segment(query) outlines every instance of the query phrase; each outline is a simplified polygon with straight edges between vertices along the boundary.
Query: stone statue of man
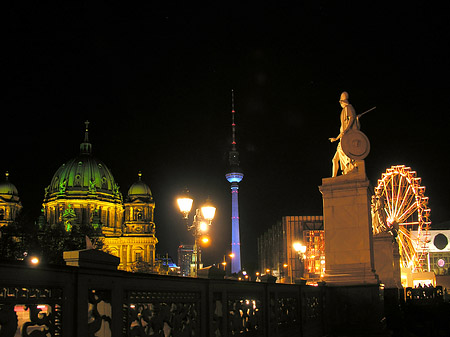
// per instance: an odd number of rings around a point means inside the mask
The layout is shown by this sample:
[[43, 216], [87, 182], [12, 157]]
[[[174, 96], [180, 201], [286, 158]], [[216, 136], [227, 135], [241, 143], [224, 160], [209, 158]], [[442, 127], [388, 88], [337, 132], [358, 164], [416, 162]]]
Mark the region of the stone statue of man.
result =
[[343, 92], [340, 97], [340, 101], [339, 102], [342, 108], [340, 118], [341, 124], [340, 128], [340, 132], [338, 136], [334, 138], [328, 138], [332, 142], [339, 141], [336, 152], [332, 160], [333, 167], [332, 172], [332, 177], [336, 177], [338, 173], [339, 165], [343, 174], [349, 173], [355, 166], [355, 161], [347, 156], [342, 149], [341, 143], [341, 139], [348, 131], [353, 130], [359, 130], [360, 127], [357, 118], [355, 110], [348, 100], [349, 96], [347, 92]]

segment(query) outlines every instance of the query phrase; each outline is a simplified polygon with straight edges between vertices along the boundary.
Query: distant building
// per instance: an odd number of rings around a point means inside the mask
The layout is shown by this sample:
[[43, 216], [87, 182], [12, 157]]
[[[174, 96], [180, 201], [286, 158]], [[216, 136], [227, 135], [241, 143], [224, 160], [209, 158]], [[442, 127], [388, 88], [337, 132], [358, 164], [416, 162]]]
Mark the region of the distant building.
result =
[[193, 245], [180, 245], [178, 248], [178, 265], [180, 269], [180, 272], [181, 276], [191, 276], [193, 271], [192, 269], [193, 267], [193, 262], [192, 264], [194, 250], [193, 249]]
[[429, 252], [429, 270], [435, 273], [435, 275], [450, 275], [450, 229], [443, 230], [429, 230], [428, 232], [430, 239], [429, 246], [428, 244]]
[[[269, 273], [277, 277], [280, 282], [290, 283], [302, 278], [312, 281], [317, 281], [323, 276], [325, 268], [323, 216], [283, 216], [281, 221], [270, 228], [262, 235], [257, 239], [259, 266], [261, 274]], [[294, 248], [294, 243], [298, 242], [307, 247], [304, 254], [297, 252]]]
[[158, 253], [156, 256], [155, 263], [158, 267], [159, 274], [164, 275], [175, 275], [179, 276], [181, 274], [180, 269], [180, 267], [176, 265], [172, 258], [167, 254], [164, 256], [160, 256]]

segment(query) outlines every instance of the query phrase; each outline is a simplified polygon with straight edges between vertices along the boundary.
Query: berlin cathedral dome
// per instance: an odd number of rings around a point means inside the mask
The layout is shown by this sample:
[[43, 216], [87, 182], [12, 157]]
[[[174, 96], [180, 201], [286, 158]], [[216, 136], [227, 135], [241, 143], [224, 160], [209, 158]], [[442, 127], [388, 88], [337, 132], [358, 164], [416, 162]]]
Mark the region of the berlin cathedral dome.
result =
[[55, 173], [49, 185], [45, 190], [43, 205], [44, 218], [47, 225], [53, 226], [58, 225], [63, 226], [68, 230], [77, 224], [90, 225], [96, 227], [101, 226], [104, 237], [104, 245], [107, 251], [120, 258], [119, 269], [130, 271], [138, 264], [154, 265], [155, 257], [155, 246], [158, 241], [155, 235], [155, 225], [153, 220], [155, 204], [149, 187], [143, 181], [139, 172], [139, 180], [130, 187], [125, 202], [111, 172], [104, 163], [92, 155], [92, 145], [89, 141], [88, 132], [89, 122], [86, 122], [85, 137], [80, 146], [80, 151], [79, 155], [63, 164]]
[[111, 172], [103, 162], [91, 155], [92, 147], [88, 139], [88, 132], [86, 131], [84, 142], [80, 146], [80, 155], [63, 164], [55, 173], [52, 180], [45, 193], [45, 202], [56, 199], [64, 194], [64, 198], [73, 199], [81, 198], [86, 199], [95, 199], [107, 201], [114, 203], [122, 203], [122, 196]]

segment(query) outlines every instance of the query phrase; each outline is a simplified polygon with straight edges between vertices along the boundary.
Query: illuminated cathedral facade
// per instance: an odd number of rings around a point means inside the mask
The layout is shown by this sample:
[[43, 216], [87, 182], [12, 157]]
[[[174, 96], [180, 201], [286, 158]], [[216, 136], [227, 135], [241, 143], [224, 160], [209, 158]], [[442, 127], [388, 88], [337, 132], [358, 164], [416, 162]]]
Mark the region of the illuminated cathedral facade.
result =
[[66, 162], [57, 170], [45, 192], [43, 203], [43, 214], [46, 224], [50, 226], [58, 225], [63, 226], [68, 230], [75, 224], [82, 225], [101, 226], [104, 239], [104, 249], [110, 253], [120, 258], [119, 269], [130, 271], [142, 270], [143, 266], [145, 271], [151, 271], [155, 263], [155, 249], [158, 241], [155, 235], [154, 210], [155, 205], [150, 188], [142, 179], [140, 172], [137, 180], [129, 189], [124, 199], [111, 172], [105, 164], [92, 155], [92, 146], [89, 141], [88, 130], [89, 121], [86, 126], [84, 141], [80, 144], [80, 155]]
[[12, 223], [13, 223], [20, 211], [21, 211], [22, 207], [17, 189], [14, 184], [9, 181], [9, 174], [10, 173], [6, 172], [6, 177], [5, 181], [0, 183], [0, 228], [3, 226], [7, 226]]

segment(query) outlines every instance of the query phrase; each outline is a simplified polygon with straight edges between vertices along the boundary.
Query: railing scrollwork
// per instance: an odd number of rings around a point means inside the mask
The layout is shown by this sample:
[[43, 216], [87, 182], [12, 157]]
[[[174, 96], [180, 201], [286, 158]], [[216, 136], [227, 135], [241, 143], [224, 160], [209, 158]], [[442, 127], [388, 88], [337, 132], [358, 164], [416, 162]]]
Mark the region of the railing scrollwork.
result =
[[9, 337], [20, 336], [24, 337], [33, 336], [60, 336], [62, 331], [61, 317], [62, 311], [61, 307], [62, 297], [62, 290], [58, 288], [11, 287], [2, 287], [0, 290], [0, 336]]

